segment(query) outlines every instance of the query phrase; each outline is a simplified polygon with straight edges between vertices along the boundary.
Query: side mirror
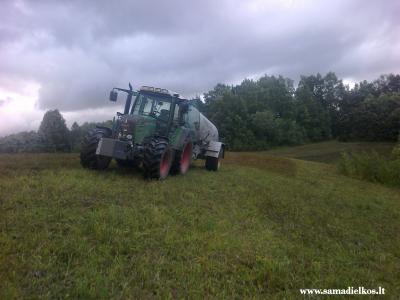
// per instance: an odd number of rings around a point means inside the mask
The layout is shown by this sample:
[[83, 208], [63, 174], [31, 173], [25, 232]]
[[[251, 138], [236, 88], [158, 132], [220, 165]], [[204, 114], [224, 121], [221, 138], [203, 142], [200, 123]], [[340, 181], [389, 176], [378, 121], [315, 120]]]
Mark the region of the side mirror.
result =
[[117, 101], [118, 93], [116, 91], [112, 90], [110, 93], [109, 98], [110, 101], [115, 102]]

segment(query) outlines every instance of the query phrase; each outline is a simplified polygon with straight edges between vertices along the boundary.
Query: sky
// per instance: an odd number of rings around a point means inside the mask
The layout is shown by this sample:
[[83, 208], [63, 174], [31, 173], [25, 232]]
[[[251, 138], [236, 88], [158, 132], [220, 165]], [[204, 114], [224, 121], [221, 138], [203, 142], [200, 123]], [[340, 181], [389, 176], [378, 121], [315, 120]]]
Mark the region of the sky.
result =
[[0, 0], [0, 136], [26, 130], [37, 130], [45, 110], [60, 109], [69, 126], [74, 122], [110, 120], [122, 106], [124, 101], [114, 104], [108, 101], [108, 94], [113, 86], [126, 87], [130, 81], [135, 89], [147, 85], [170, 89], [186, 96], [199, 95], [211, 89], [218, 83], [235, 84], [246, 78], [257, 78], [263, 75], [282, 75], [298, 81], [300, 76], [333, 71], [347, 83], [376, 79], [381, 74], [400, 73], [400, 1], [328, 0], [321, 1], [291, 0], [274, 1], [252, 0], [203, 0], [199, 1], [175, 0], [120, 1], [98, 0], [88, 1], [70, 0], [59, 1], [47, 0]]

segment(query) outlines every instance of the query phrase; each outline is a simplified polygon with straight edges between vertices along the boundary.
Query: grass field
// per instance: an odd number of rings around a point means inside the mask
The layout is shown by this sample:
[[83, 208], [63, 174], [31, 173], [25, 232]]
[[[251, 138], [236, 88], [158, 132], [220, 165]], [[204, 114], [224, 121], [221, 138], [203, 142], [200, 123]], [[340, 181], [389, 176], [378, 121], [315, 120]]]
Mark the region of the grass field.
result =
[[309, 144], [293, 147], [278, 148], [274, 150], [268, 151], [268, 154], [294, 158], [304, 160], [328, 163], [335, 163], [340, 157], [342, 152], [348, 152], [357, 153], [374, 151], [382, 155], [390, 155], [395, 143], [382, 143], [360, 142], [347, 142], [347, 143], [332, 141], [319, 143]]
[[114, 164], [103, 173], [82, 169], [76, 154], [34, 154], [0, 155], [0, 299], [25, 298], [117, 299], [136, 298], [280, 298], [296, 299], [300, 297], [298, 288], [342, 288], [363, 286], [367, 288], [384, 287], [389, 298], [396, 298], [400, 293], [400, 190], [348, 178], [338, 174], [335, 165], [306, 160], [333, 162], [343, 148], [376, 148], [384, 150], [389, 146], [375, 144], [346, 144], [331, 142], [257, 153], [228, 153], [220, 172], [208, 172], [197, 162], [186, 176], [173, 176], [162, 182], [144, 181], [139, 171], [120, 169]]

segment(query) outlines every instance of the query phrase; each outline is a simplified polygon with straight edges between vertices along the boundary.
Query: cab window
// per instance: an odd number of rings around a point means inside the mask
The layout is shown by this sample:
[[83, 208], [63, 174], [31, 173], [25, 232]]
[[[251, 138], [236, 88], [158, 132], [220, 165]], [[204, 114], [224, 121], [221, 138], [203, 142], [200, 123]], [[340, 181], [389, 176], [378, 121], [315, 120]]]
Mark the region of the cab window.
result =
[[171, 103], [170, 99], [162, 97], [156, 97], [158, 96], [140, 94], [137, 98], [131, 113], [137, 115], [142, 115], [151, 116], [159, 119], [159, 120], [167, 122], [169, 118]]
[[179, 105], [177, 104], [175, 104], [174, 116], [173, 119], [174, 123], [178, 123], [179, 121]]

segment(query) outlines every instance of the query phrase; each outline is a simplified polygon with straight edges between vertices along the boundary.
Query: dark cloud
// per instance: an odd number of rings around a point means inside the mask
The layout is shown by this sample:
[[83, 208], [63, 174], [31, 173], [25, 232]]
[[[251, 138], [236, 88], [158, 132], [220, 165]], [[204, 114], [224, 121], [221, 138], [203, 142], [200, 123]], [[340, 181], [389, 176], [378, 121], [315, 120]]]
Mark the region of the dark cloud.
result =
[[354, 80], [371, 79], [382, 73], [400, 72], [400, 43], [398, 39], [400, 35], [400, 2], [396, 0], [382, 2], [374, 1], [281, 1], [214, 1], [210, 0], [196, 1], [175, 0], [169, 1], [52, 1], [48, 0], [20, 1], [2, 3], [0, 31], [0, 85], [2, 78], [15, 78], [15, 86], [10, 88], [18, 89], [17, 84], [25, 80], [37, 82], [40, 86], [38, 104], [41, 109], [58, 108], [64, 111], [77, 111], [105, 106], [108, 90], [115, 85], [126, 86], [129, 80], [135, 86], [145, 84], [165, 87], [190, 96], [211, 89], [217, 82], [236, 82], [244, 78], [262, 74], [282, 74], [296, 80], [301, 74], [334, 71], [340, 76]]

